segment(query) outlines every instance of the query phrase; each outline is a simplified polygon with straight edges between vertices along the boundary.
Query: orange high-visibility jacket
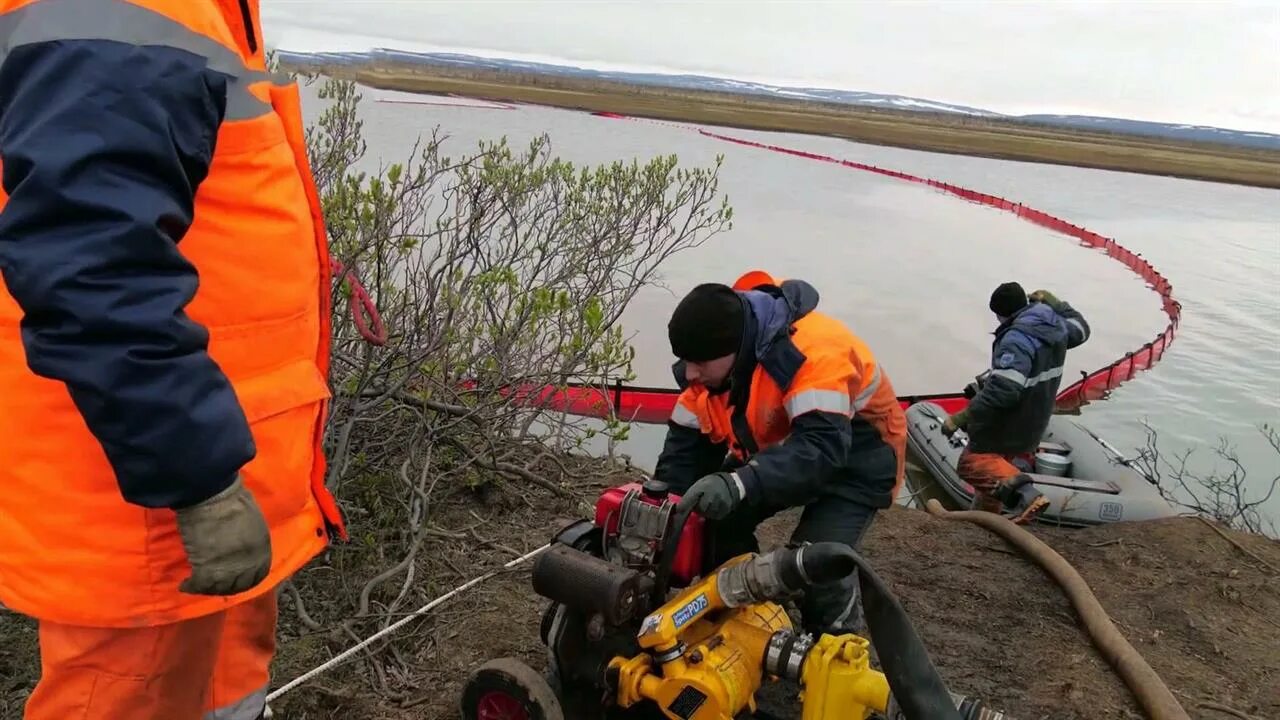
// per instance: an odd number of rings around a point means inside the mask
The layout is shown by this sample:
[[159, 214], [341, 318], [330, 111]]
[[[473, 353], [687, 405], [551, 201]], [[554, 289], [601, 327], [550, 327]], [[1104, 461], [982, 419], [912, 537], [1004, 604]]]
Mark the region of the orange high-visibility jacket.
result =
[[825, 493], [835, 493], [877, 507], [888, 507], [896, 497], [904, 480], [906, 421], [889, 377], [867, 345], [842, 323], [816, 309], [819, 294], [809, 283], [796, 279], [778, 283], [765, 273], [756, 270], [741, 277], [733, 286], [742, 299], [749, 319], [730, 391], [712, 394], [702, 385], [685, 386], [682, 363], [676, 363], [676, 376], [683, 388], [669, 422], [667, 439], [654, 476], [681, 490], [702, 475], [723, 468], [735, 468], [750, 502], [789, 508], [807, 503]]
[[[198, 616], [265, 593], [325, 548], [331, 534], [346, 535], [336, 505], [325, 489], [321, 437], [328, 397], [329, 317], [328, 251], [319, 204], [308, 166], [297, 86], [267, 75], [256, 0], [0, 0], [0, 162], [3, 170], [0, 221], [0, 602], [14, 610], [59, 623], [101, 626], [146, 626]], [[176, 590], [190, 571], [172, 511], [225, 489], [238, 471], [256, 497], [272, 530], [273, 564], [269, 577], [255, 589], [233, 598], [190, 596]]]

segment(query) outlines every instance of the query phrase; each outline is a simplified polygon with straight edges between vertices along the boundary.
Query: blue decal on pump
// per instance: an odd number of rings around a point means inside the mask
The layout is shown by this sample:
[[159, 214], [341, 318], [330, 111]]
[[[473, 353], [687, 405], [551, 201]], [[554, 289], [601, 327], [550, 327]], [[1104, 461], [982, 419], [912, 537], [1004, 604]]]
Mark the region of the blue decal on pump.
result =
[[691, 601], [676, 611], [673, 615], [674, 626], [678, 629], [691, 620], [699, 613], [708, 607], [708, 601], [705, 593], [701, 593]]

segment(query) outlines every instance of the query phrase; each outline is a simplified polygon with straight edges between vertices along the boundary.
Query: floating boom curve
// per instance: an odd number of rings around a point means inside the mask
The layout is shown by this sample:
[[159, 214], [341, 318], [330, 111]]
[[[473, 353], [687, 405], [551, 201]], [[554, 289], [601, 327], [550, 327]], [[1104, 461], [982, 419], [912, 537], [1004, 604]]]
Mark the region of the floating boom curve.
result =
[[1151, 341], [1091, 374], [1086, 374], [1078, 381], [1060, 392], [1057, 398], [1057, 410], [1065, 412], [1073, 411], [1133, 378], [1138, 371], [1147, 369], [1156, 364], [1173, 341], [1181, 316], [1181, 304], [1172, 298], [1172, 284], [1146, 260], [1107, 237], [1018, 202], [924, 177], [818, 154], [743, 139], [699, 129], [699, 133], [705, 136], [742, 145], [775, 151], [839, 165], [929, 186], [970, 201], [1011, 213], [1026, 221], [1071, 237], [1092, 248], [1104, 250], [1108, 256], [1120, 262], [1140, 277], [1161, 296], [1162, 308], [1169, 320], [1165, 329]]
[[[810, 152], [763, 143], [687, 126], [679, 126], [713, 139], [838, 165], [932, 187], [963, 199], [1014, 214], [1025, 221], [1077, 239], [1084, 245], [1103, 251], [1138, 275], [1161, 296], [1162, 308], [1169, 320], [1167, 327], [1150, 342], [1092, 373], [1082, 373], [1082, 378], [1061, 391], [1057, 397], [1056, 408], [1059, 412], [1073, 412], [1134, 377], [1137, 372], [1154, 366], [1172, 343], [1181, 318], [1181, 304], [1172, 297], [1172, 284], [1145, 259], [1110, 238], [1018, 202], [925, 177]], [[679, 394], [679, 389], [632, 386], [615, 383], [610, 387], [576, 384], [559, 387], [523, 387], [516, 391], [522, 400], [571, 414], [592, 417], [617, 417], [626, 421], [660, 424], [666, 422]], [[961, 393], [899, 396], [903, 408], [922, 400], [934, 401], [951, 414], [961, 409], [968, 403]], [[593, 113], [599, 116], [622, 119], [634, 119], [611, 113]]]
[[[1158, 362], [1174, 340], [1181, 317], [1181, 304], [1172, 297], [1172, 284], [1146, 260], [1107, 237], [1021, 203], [922, 176], [820, 154], [758, 142], [685, 125], [652, 120], [648, 122], [689, 130], [713, 139], [829, 163], [932, 187], [963, 199], [1011, 213], [1028, 222], [1074, 238], [1089, 247], [1102, 250], [1142, 278], [1162, 298], [1162, 308], [1169, 319], [1167, 327], [1150, 342], [1092, 373], [1082, 373], [1082, 378], [1060, 392], [1055, 402], [1058, 412], [1072, 412], [1107, 393]], [[502, 390], [502, 395], [514, 395], [517, 402], [586, 417], [615, 417], [630, 422], [665, 424], [678, 399], [679, 389], [635, 386], [614, 382], [611, 386], [572, 382], [561, 386], [528, 384]], [[355, 285], [351, 310], [362, 336], [372, 344], [381, 345], [387, 338], [372, 302], [352, 276], [349, 281]], [[959, 393], [899, 396], [899, 403], [905, 408], [918, 401], [932, 401], [951, 414], [967, 405], [967, 399]], [[332, 273], [346, 278], [351, 274], [335, 261]], [[613, 113], [596, 112], [597, 116], [620, 119], [639, 119]]]

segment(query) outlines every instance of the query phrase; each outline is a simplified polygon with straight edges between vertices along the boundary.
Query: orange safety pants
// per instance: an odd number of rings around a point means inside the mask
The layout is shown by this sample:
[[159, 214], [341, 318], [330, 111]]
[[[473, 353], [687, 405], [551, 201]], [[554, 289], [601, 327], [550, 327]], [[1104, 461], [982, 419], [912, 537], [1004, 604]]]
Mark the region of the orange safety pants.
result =
[[26, 706], [25, 720], [258, 720], [263, 714], [269, 679], [269, 666], [275, 651], [277, 599], [275, 591], [214, 614], [162, 626], [131, 628], [98, 628], [39, 623], [42, 675]]
[[974, 491], [974, 509], [997, 513], [1001, 512], [1002, 503], [990, 495], [999, 484], [1013, 479], [1023, 472], [1011, 463], [1013, 457], [995, 453], [973, 453], [966, 446], [957, 462], [957, 472], [961, 479], [971, 485]]

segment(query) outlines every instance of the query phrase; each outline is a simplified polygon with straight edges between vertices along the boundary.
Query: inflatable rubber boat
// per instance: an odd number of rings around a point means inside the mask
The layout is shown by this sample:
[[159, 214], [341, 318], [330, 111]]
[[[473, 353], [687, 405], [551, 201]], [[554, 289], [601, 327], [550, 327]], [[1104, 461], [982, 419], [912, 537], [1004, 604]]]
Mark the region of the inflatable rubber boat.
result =
[[[1036, 521], [1043, 524], [1081, 527], [1123, 521], [1147, 520], [1173, 516], [1177, 513], [1144, 475], [1125, 463], [1123, 457], [1094, 434], [1068, 416], [1054, 415], [1037, 451], [1035, 471], [1029, 473], [1034, 485], [1051, 503]], [[948, 439], [941, 428], [949, 414], [936, 402], [922, 401], [907, 408], [908, 446], [947, 496], [963, 510], [971, 506], [973, 490], [957, 473], [957, 462], [968, 440], [961, 430]]]

